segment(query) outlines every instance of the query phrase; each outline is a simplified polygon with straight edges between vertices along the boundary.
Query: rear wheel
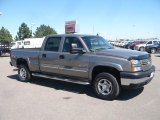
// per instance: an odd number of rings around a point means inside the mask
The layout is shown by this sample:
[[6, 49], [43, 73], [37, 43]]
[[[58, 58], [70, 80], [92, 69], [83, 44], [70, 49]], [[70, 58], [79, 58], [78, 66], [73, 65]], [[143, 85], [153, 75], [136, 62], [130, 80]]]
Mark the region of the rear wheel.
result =
[[18, 69], [18, 71], [19, 81], [26, 82], [30, 81], [32, 76], [31, 77], [31, 73], [28, 68], [29, 67], [27, 67], [24, 65], [20, 65]]
[[96, 96], [102, 99], [109, 100], [113, 100], [119, 95], [120, 91], [120, 87], [118, 83], [116, 78], [112, 75], [109, 73], [101, 73], [97, 75], [93, 83], [94, 93], [95, 91]]
[[151, 51], [152, 54], [155, 54], [156, 53], [156, 49], [154, 48], [152, 48]]

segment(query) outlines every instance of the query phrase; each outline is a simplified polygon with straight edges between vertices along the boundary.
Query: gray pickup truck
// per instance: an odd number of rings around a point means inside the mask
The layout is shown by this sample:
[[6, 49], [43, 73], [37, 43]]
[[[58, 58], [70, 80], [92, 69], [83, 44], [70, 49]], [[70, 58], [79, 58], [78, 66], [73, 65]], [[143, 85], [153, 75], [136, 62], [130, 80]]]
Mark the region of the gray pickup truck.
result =
[[144, 86], [152, 80], [154, 76], [155, 68], [152, 64], [150, 54], [143, 52], [136, 51], [123, 49], [113, 48], [113, 46], [108, 43], [105, 39], [99, 36], [87, 35], [70, 34], [66, 35], [50, 35], [45, 38], [41, 48], [39, 49], [17, 49], [11, 50], [11, 60], [10, 64], [18, 68], [18, 72], [19, 80], [25, 82], [31, 80], [34, 76], [69, 82], [86, 85], [90, 84], [93, 86], [93, 90], [97, 96], [102, 99], [111, 100], [115, 99], [119, 94], [121, 89], [126, 88], [138, 88]]

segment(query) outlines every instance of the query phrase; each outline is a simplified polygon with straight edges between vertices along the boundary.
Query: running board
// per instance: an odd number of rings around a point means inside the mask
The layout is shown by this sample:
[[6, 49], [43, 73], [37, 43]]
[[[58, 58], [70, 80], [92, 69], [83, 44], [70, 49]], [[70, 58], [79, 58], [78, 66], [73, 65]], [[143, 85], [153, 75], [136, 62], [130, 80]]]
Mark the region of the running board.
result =
[[91, 83], [87, 82], [79, 81], [71, 79], [65, 79], [51, 76], [40, 74], [36, 73], [32, 73], [33, 76], [45, 78], [57, 80], [62, 81], [73, 83], [85, 85], [89, 85]]

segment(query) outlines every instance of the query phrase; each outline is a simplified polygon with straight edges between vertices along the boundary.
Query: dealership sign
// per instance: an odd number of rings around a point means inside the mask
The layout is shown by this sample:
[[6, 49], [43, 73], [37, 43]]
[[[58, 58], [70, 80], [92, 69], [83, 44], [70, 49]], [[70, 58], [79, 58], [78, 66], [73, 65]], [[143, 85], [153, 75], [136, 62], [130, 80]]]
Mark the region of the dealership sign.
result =
[[78, 26], [76, 21], [66, 21], [65, 24], [65, 33], [74, 33], [78, 32]]

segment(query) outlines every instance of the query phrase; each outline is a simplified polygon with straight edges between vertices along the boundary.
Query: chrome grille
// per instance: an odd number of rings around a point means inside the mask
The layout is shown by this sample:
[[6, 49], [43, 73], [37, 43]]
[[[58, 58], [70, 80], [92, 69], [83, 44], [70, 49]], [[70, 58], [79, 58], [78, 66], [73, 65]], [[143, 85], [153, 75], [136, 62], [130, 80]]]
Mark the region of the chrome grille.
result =
[[152, 64], [151, 58], [147, 59], [141, 60], [141, 64], [143, 72], [144, 71], [149, 70], [151, 68]]

